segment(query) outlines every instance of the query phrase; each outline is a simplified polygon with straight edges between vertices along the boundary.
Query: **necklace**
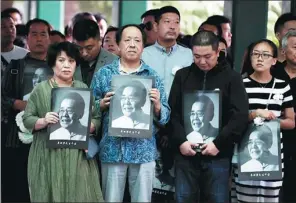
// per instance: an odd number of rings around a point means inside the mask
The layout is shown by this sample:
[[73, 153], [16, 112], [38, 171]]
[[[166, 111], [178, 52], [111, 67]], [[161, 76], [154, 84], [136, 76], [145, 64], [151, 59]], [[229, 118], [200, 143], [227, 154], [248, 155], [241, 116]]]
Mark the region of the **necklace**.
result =
[[262, 83], [266, 85], [263, 85], [260, 83], [256, 81], [260, 86], [261, 88], [265, 88], [269, 83], [269, 82], [265, 84], [266, 83]]

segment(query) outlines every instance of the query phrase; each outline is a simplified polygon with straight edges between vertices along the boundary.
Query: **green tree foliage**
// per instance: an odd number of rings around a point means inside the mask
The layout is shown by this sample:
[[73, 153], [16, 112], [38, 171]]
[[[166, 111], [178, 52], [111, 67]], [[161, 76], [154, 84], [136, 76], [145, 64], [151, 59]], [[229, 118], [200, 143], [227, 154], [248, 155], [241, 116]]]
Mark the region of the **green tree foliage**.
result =
[[108, 23], [110, 24], [112, 21], [112, 8], [113, 2], [111, 1], [79, 1], [79, 7], [81, 11], [86, 11], [92, 13], [100, 12], [101, 13], [106, 17]]

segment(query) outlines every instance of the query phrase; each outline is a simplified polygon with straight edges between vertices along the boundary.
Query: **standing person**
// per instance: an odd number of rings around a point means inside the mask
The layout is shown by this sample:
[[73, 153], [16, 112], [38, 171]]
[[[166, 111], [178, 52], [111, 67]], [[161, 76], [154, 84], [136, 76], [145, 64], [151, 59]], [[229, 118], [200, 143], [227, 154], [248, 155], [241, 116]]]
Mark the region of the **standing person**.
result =
[[285, 60], [285, 54], [283, 53], [282, 46], [282, 39], [286, 33], [290, 30], [296, 30], [296, 15], [295, 15], [292, 13], [284, 13], [279, 17], [275, 23], [274, 28], [274, 33], [279, 42], [278, 53], [278, 63], [283, 63]]
[[155, 30], [154, 26], [155, 20], [158, 14], [159, 10], [160, 9], [152, 9], [145, 12], [141, 15], [141, 21], [142, 21], [141, 25], [145, 32], [147, 37], [147, 41], [145, 45], [145, 47], [147, 47], [151, 45], [155, 44], [155, 43], [157, 39], [157, 33]]
[[[296, 167], [296, 149], [294, 145], [296, 141], [296, 127], [292, 130], [284, 130], [283, 133], [284, 152], [285, 168], [285, 173], [283, 185], [283, 200], [290, 202], [296, 202], [296, 196], [294, 188], [294, 185], [296, 181], [295, 171]], [[282, 44], [281, 47], [284, 53], [286, 61], [284, 68], [279, 68], [273, 69], [272, 73], [274, 77], [284, 80], [289, 83], [292, 92], [293, 98], [293, 104], [295, 114], [296, 112], [296, 61], [295, 59], [296, 51], [294, 47], [296, 46], [296, 30], [290, 30], [284, 36], [281, 41]]]
[[[227, 63], [218, 63], [219, 49], [219, 39], [213, 32], [207, 31], [199, 31], [192, 36], [192, 49], [194, 56], [194, 63], [190, 66], [177, 71], [172, 86], [169, 99], [169, 104], [172, 110], [171, 117], [170, 133], [172, 137], [176, 153], [175, 162], [175, 173], [176, 177], [175, 184], [176, 200], [178, 203], [189, 202], [209, 202], [222, 203], [229, 202], [229, 180], [230, 160], [232, 155], [233, 143], [238, 141], [247, 125], [248, 120], [248, 109], [247, 96], [240, 75], [229, 67]], [[198, 146], [189, 142], [186, 138], [183, 116], [183, 106], [184, 92], [200, 90], [201, 91], [205, 90], [209, 91], [218, 89], [221, 91], [221, 127], [216, 138], [212, 141], [206, 143], [201, 146], [201, 153], [191, 149]]]
[[[55, 87], [64, 87], [87, 88], [82, 82], [73, 80], [73, 76], [76, 66], [79, 62], [79, 52], [75, 46], [67, 41], [53, 45], [49, 48], [47, 61], [49, 66], [53, 68], [54, 74], [51, 79], [41, 82], [33, 91], [29, 99], [23, 118], [25, 127], [32, 132], [34, 137], [29, 156], [28, 169], [28, 180], [29, 184], [31, 201], [34, 202], [103, 202], [99, 181], [99, 173], [97, 163], [95, 159], [87, 160], [85, 150], [64, 148], [60, 149], [50, 149], [45, 146], [49, 136], [47, 129], [48, 125], [59, 122], [59, 118], [57, 112], [51, 112], [51, 90]], [[92, 108], [92, 117], [90, 129], [90, 133], [94, 133], [98, 128], [100, 124], [100, 118], [96, 108]]]
[[119, 57], [107, 51], [101, 47], [101, 43], [99, 27], [95, 21], [87, 19], [82, 19], [77, 22], [74, 26], [73, 31], [73, 41], [79, 48], [80, 53], [83, 60], [80, 66], [77, 67], [74, 77], [77, 81], [78, 80], [82, 81], [89, 86], [91, 83], [94, 73], [98, 71], [101, 67], [112, 62], [115, 59]]
[[15, 8], [11, 7], [13, 8], [8, 8], [2, 11], [2, 12], [11, 16], [15, 24], [15, 25], [22, 24], [23, 18], [22, 13], [16, 8]]
[[[293, 98], [291, 94], [290, 86], [283, 80], [278, 79], [272, 76], [270, 72], [271, 67], [276, 64], [277, 58], [277, 46], [270, 40], [263, 39], [254, 43], [250, 50], [250, 55], [251, 65], [254, 71], [254, 72], [243, 80], [249, 99], [249, 122], [253, 122], [254, 119], [259, 117], [264, 120], [270, 120], [279, 119], [281, 129], [293, 129], [295, 126], [293, 103], [292, 104]], [[234, 167], [234, 182], [236, 189], [236, 195], [232, 195], [232, 202], [242, 201], [245, 202], [279, 202], [279, 193], [282, 186], [282, 179], [269, 181], [242, 181], [238, 180], [237, 160], [233, 159]], [[283, 162], [283, 153], [282, 134], [281, 136], [281, 150], [282, 164]], [[268, 99], [270, 94], [271, 94], [270, 100]], [[281, 165], [284, 169], [284, 164]]]
[[[157, 157], [157, 153], [155, 137], [157, 130], [157, 126], [163, 126], [169, 121], [170, 109], [167, 102], [167, 98], [164, 89], [164, 85], [158, 74], [140, 59], [142, 54], [146, 39], [144, 31], [137, 25], [129, 24], [121, 27], [116, 36], [116, 40], [119, 46], [121, 58], [116, 60], [100, 69], [95, 74], [92, 85], [97, 108], [101, 110], [103, 117], [103, 135], [100, 145], [99, 158], [100, 156], [102, 171], [102, 191], [106, 202], [122, 202], [126, 183], [126, 178], [128, 173], [129, 190], [132, 202], [151, 202], [153, 182], [155, 175], [155, 161]], [[110, 100], [114, 92], [112, 92], [111, 80], [113, 75], [124, 75], [153, 76], [155, 79], [155, 87], [149, 91], [149, 97], [154, 106], [153, 111], [154, 112], [153, 133], [150, 138], [140, 138], [118, 137], [110, 136], [108, 133], [109, 117], [109, 110]]]
[[111, 53], [115, 54], [115, 55], [119, 56], [119, 48], [116, 42], [116, 34], [119, 29], [116, 27], [109, 27], [106, 32], [105, 36], [103, 38], [102, 42], [102, 46], [103, 48]]
[[50, 42], [49, 37], [50, 27], [47, 21], [39, 19], [34, 19], [29, 21], [26, 25], [28, 44], [30, 51], [24, 58], [12, 61], [6, 69], [1, 84], [1, 90], [2, 124], [1, 128], [2, 158], [2, 174], [6, 174], [2, 178], [2, 185], [3, 199], [6, 192], [10, 199], [10, 201], [21, 202], [29, 202], [29, 196], [27, 178], [27, 161], [30, 146], [21, 143], [18, 137], [18, 128], [15, 121], [15, 118], [17, 114], [25, 109], [27, 103], [24, 99], [24, 95], [32, 91], [33, 87], [32, 81], [34, 77], [35, 71], [39, 68], [48, 68], [46, 61], [47, 50]]
[[11, 16], [2, 12], [1, 13], [1, 63], [1, 79], [2, 77], [5, 69], [11, 61], [13, 58], [14, 60], [23, 58], [29, 52], [28, 50], [15, 45], [14, 46], [14, 41], [16, 38], [16, 28], [13, 20]]
[[100, 31], [100, 36], [102, 40], [103, 38], [106, 33], [108, 26], [108, 24], [105, 16], [101, 13], [96, 13], [94, 14], [93, 14], [96, 20]]

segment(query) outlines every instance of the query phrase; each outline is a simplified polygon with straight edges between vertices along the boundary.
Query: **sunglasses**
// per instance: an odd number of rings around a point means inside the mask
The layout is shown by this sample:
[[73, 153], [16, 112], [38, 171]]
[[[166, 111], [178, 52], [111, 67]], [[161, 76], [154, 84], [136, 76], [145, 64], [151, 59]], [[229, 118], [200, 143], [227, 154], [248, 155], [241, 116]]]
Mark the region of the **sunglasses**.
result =
[[148, 22], [144, 24], [142, 23], [141, 22], [140, 27], [143, 29], [147, 29], [145, 30], [150, 31], [153, 29], [153, 25], [152, 22]]

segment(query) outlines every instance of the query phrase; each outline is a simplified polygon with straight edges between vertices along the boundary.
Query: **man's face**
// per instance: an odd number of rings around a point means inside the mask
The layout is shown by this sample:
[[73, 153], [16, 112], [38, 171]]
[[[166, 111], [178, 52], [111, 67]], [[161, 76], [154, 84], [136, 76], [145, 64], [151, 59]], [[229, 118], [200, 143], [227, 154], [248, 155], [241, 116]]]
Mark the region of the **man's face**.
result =
[[204, 104], [200, 102], [195, 102], [192, 106], [190, 116], [191, 125], [194, 131], [198, 132], [202, 126], [204, 122]]
[[102, 19], [97, 23], [100, 31], [100, 36], [102, 40], [106, 32], [108, 27], [107, 22], [103, 19]]
[[123, 91], [121, 98], [121, 105], [122, 111], [124, 115], [129, 117], [137, 111], [140, 110], [139, 104], [140, 100], [140, 98], [136, 91], [136, 88], [134, 87], [126, 87]]
[[267, 151], [267, 147], [265, 143], [265, 142], [260, 139], [259, 131], [256, 131], [252, 132], [249, 138], [248, 146], [248, 150], [250, 155], [252, 159], [258, 159], [263, 155], [264, 151]]
[[19, 13], [15, 12], [14, 13], [10, 13], [10, 16], [13, 18], [15, 25], [22, 24], [22, 19]]
[[180, 19], [178, 15], [174, 13], [164, 13], [163, 15], [162, 13], [161, 19], [160, 19], [158, 24], [154, 24], [156, 25], [156, 30], [158, 34], [158, 38], [164, 41], [175, 41], [179, 35], [180, 33]]
[[147, 36], [147, 44], [154, 44], [156, 42], [157, 38], [157, 32], [156, 32], [154, 27], [155, 21], [155, 20], [154, 16], [147, 16], [142, 19], [142, 23], [146, 25], [148, 23], [152, 24], [151, 25], [149, 31], [146, 26], [144, 30]]
[[6, 44], [13, 43], [16, 37], [16, 28], [14, 22], [12, 18], [5, 18], [1, 19], [1, 42], [2, 44]]
[[81, 57], [85, 60], [85, 61], [90, 62], [95, 60], [99, 53], [100, 52], [101, 42], [98, 38], [90, 38], [84, 41], [78, 41], [74, 39], [73, 40], [74, 43], [79, 46], [78, 47], [80, 52]]
[[119, 48], [116, 42], [116, 31], [111, 31], [107, 33], [104, 38], [103, 44], [103, 48], [112, 53], [116, 55], [119, 55]]
[[119, 44], [120, 54], [120, 56], [124, 59], [128, 61], [140, 61], [141, 56], [143, 51], [144, 45], [143, 46], [142, 34], [140, 30], [138, 28], [134, 27], [126, 27], [122, 33], [122, 35], [121, 40]]
[[226, 41], [229, 48], [231, 46], [232, 38], [231, 28], [229, 23], [223, 23], [224, 24], [221, 24], [222, 32], [222, 36]]
[[281, 30], [277, 33], [276, 32], [276, 36], [281, 43], [282, 39], [287, 32], [291, 30], [296, 30], [296, 20], [294, 20], [286, 22]]
[[78, 117], [75, 112], [75, 101], [71, 99], [64, 99], [61, 104], [59, 112], [59, 119], [61, 127], [66, 128], [68, 128], [78, 120]]
[[287, 41], [287, 46], [284, 51], [286, 58], [287, 62], [288, 62], [294, 65], [295, 67], [296, 65], [296, 37], [289, 37]]
[[219, 51], [217, 50], [218, 51], [213, 50], [212, 46], [210, 45], [206, 46], [193, 46], [192, 50], [193, 52], [194, 58], [194, 62], [200, 69], [204, 71], [208, 71], [215, 67], [217, 63], [217, 60], [219, 55]]
[[35, 72], [32, 80], [33, 84], [33, 87], [37, 86], [37, 84], [47, 79], [48, 78], [48, 74], [47, 76], [45, 68], [38, 68]]
[[50, 40], [48, 31], [48, 27], [45, 24], [41, 23], [35, 23], [30, 26], [30, 27], [27, 40], [28, 46], [31, 52], [38, 53], [46, 53], [48, 49], [49, 43], [50, 45]]
[[207, 24], [205, 24], [201, 26], [199, 30], [203, 30], [212, 32], [216, 35], [218, 35], [218, 30], [216, 26]]

